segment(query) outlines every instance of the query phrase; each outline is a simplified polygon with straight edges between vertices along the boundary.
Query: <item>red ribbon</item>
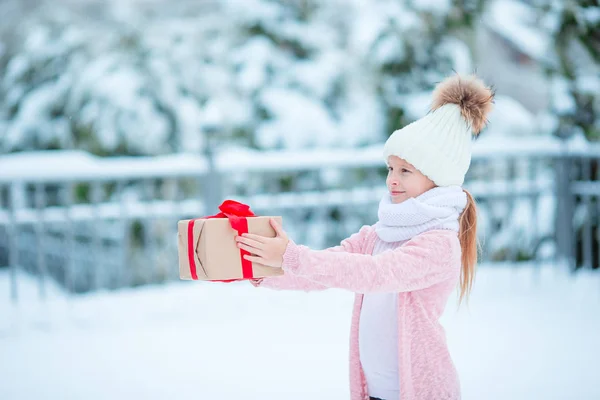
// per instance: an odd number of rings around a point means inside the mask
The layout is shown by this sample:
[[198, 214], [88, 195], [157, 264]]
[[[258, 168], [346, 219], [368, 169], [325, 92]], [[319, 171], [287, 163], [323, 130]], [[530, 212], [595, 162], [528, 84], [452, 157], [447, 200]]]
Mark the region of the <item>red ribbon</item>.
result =
[[[218, 207], [221, 212], [217, 214], [197, 219], [228, 218], [231, 226], [235, 230], [241, 235], [248, 232], [247, 217], [251, 217], [255, 216], [248, 205], [232, 200], [226, 200]], [[189, 220], [188, 227], [188, 255], [191, 275], [193, 280], [198, 280], [194, 254], [194, 248], [193, 233], [194, 221], [198, 219]], [[240, 253], [243, 279], [219, 280], [213, 280], [219, 282], [231, 282], [240, 280], [253, 278], [252, 262], [243, 257], [250, 254], [247, 250], [240, 249]]]

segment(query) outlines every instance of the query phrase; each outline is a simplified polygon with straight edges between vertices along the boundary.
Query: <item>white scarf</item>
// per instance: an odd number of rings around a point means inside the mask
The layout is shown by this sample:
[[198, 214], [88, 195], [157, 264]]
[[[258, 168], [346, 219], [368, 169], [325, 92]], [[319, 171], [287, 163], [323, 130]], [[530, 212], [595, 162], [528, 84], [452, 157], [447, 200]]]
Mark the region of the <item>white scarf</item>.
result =
[[395, 242], [407, 240], [423, 232], [434, 229], [441, 229], [459, 231], [459, 218], [467, 203], [467, 197], [461, 186], [448, 186], [446, 187], [435, 187], [414, 198], [410, 198], [398, 204], [392, 204], [390, 194], [384, 195], [379, 205], [378, 213], [379, 221], [375, 224], [375, 229], [380, 239], [386, 242]]

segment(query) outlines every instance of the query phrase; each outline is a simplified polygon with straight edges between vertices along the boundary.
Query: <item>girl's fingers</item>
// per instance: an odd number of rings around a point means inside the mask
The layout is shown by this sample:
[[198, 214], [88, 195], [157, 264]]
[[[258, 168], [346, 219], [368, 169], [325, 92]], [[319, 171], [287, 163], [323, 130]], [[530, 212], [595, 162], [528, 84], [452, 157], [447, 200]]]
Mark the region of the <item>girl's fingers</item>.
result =
[[261, 243], [266, 243], [267, 239], [269, 239], [269, 238], [254, 234], [249, 233], [242, 234], [244, 235], [239, 237], [243, 239], [248, 239]]
[[242, 243], [238, 243], [238, 247], [252, 254], [257, 254], [255, 255], [263, 256], [264, 254], [263, 250], [246, 245]]
[[237, 237], [238, 243], [242, 243], [250, 246], [258, 248], [262, 248], [264, 243], [254, 239], [255, 238], [251, 238], [244, 236], [239, 236]]
[[270, 222], [278, 237], [279, 236], [284, 236], [285, 234], [285, 233], [282, 228], [278, 221], [273, 218], [270, 218]]

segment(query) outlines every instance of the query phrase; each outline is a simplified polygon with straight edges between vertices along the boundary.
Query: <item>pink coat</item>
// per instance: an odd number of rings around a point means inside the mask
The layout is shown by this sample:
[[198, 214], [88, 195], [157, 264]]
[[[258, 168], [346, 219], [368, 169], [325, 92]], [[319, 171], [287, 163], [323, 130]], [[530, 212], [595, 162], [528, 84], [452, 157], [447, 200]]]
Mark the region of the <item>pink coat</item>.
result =
[[400, 388], [402, 400], [460, 400], [460, 386], [458, 376], [447, 347], [444, 330], [439, 321], [449, 297], [458, 284], [461, 265], [461, 249], [457, 233], [445, 230], [433, 230], [418, 235], [406, 242], [400, 242], [396, 249], [376, 255], [371, 255], [378, 237], [372, 226], [363, 226], [359, 232], [342, 241], [341, 245], [324, 250], [316, 251], [290, 241], [283, 258], [284, 276], [261, 279], [254, 285], [281, 290], [298, 290], [309, 291], [336, 288], [346, 289], [356, 293], [350, 335], [350, 391], [352, 400], [368, 399], [367, 385], [360, 362], [358, 337], [360, 312], [364, 293], [398, 291], [398, 320]]

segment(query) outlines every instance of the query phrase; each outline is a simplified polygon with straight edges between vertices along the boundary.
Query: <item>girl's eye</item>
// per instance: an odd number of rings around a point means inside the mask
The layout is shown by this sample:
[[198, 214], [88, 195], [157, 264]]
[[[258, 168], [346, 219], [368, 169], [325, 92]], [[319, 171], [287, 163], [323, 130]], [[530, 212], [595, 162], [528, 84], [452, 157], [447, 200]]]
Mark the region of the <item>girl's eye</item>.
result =
[[404, 168], [403, 167], [402, 172], [412, 172], [410, 170]]
[[393, 169], [394, 168], [390, 166], [386, 169], [388, 169], [388, 171], [392, 171]]

